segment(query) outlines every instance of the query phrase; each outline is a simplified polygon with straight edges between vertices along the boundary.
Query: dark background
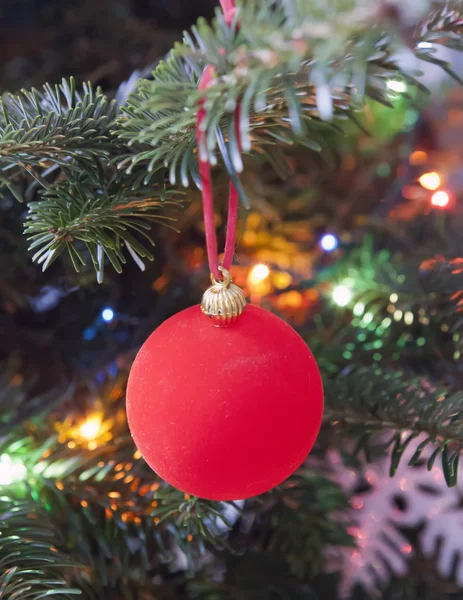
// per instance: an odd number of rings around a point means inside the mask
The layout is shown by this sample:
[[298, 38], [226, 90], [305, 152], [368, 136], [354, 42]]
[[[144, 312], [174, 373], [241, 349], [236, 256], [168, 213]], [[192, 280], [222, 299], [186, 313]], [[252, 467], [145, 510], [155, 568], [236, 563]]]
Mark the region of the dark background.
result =
[[79, 81], [89, 80], [107, 89], [115, 87], [135, 70], [148, 66], [162, 58], [176, 40], [181, 39], [181, 30], [192, 25], [199, 16], [211, 17], [218, 2], [210, 0], [83, 0], [79, 2], [58, 0], [2, 0], [0, 10], [0, 87], [9, 91], [54, 80], [73, 74]]

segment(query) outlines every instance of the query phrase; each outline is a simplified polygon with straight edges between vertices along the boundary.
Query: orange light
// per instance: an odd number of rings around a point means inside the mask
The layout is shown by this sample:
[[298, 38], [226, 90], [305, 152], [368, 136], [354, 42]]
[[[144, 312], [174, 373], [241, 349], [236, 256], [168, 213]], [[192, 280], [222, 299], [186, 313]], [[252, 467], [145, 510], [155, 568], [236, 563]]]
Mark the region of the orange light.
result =
[[429, 172], [422, 175], [419, 179], [420, 184], [426, 189], [433, 191], [433, 190], [437, 190], [441, 183], [441, 179], [438, 173], [434, 172]]
[[449, 197], [448, 193], [442, 190], [435, 192], [432, 196], [431, 201], [432, 205], [436, 207], [445, 208], [449, 203]]
[[412, 153], [410, 157], [409, 161], [411, 165], [421, 165], [427, 162], [427, 154], [426, 152], [421, 150], [417, 150]]

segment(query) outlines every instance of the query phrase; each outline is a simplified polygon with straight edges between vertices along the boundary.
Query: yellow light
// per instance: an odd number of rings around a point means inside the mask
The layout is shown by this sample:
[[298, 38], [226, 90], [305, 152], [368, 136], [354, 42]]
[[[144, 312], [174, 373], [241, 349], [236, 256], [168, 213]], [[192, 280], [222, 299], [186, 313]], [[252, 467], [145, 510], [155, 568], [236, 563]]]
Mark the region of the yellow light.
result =
[[391, 294], [389, 299], [391, 303], [396, 303], [398, 300], [398, 295], [396, 293], [392, 293], [394, 294]]
[[429, 172], [423, 174], [419, 179], [419, 184], [426, 189], [433, 191], [438, 189], [441, 183], [441, 178], [437, 172]]
[[289, 273], [282, 271], [283, 272], [278, 272], [274, 274], [273, 278], [273, 282], [276, 288], [279, 289], [284, 289], [291, 285], [292, 281], [292, 277]]
[[248, 276], [248, 283], [251, 285], [257, 285], [268, 277], [270, 272], [269, 268], [264, 264], [256, 264], [251, 270]]
[[348, 305], [352, 298], [352, 294], [350, 289], [344, 285], [340, 285], [333, 289], [332, 295], [332, 299], [339, 307], [344, 307]]
[[257, 239], [257, 234], [255, 231], [249, 230], [245, 232], [244, 231], [243, 237], [242, 235], [241, 242], [246, 246], [252, 246], [256, 245]]
[[396, 310], [393, 315], [394, 320], [398, 322], [402, 319], [403, 313], [404, 312], [400, 310]]
[[79, 432], [82, 437], [91, 440], [98, 436], [101, 428], [102, 423], [102, 419], [99, 415], [95, 415], [87, 418], [82, 424], [79, 428]]
[[439, 207], [443, 208], [447, 206], [449, 202], [449, 195], [444, 191], [441, 190], [434, 193], [431, 199], [431, 202], [433, 206]]

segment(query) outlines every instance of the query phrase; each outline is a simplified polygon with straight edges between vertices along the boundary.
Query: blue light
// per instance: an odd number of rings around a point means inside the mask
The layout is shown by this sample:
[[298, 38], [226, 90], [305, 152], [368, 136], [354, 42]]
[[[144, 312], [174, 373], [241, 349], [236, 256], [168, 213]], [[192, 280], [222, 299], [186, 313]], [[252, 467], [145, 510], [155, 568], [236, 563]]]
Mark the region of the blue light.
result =
[[109, 322], [113, 320], [114, 316], [114, 311], [110, 308], [105, 308], [102, 312], [101, 314], [104, 321]]
[[320, 244], [323, 249], [328, 252], [330, 252], [334, 250], [338, 247], [338, 238], [332, 234], [325, 234], [321, 239]]
[[93, 340], [96, 336], [96, 332], [95, 328], [88, 328], [84, 330], [83, 335], [84, 340], [89, 341]]

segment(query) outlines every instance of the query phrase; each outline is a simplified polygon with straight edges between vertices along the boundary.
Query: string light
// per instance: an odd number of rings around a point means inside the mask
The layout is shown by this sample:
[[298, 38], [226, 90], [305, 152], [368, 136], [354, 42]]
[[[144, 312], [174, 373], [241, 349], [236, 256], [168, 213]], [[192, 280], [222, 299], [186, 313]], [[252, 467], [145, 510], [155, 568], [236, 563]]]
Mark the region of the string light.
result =
[[353, 309], [353, 313], [354, 315], [359, 317], [363, 315], [365, 310], [365, 304], [361, 302], [357, 302], [354, 307]]
[[369, 312], [368, 312], [364, 314], [363, 319], [363, 323], [366, 325], [370, 324], [373, 320], [374, 316], [373, 313]]
[[431, 200], [431, 204], [436, 207], [445, 208], [449, 203], [449, 197], [448, 193], [442, 190], [439, 190], [433, 194]]
[[410, 164], [416, 166], [424, 164], [427, 162], [428, 157], [426, 152], [421, 150], [415, 150], [411, 155], [409, 160]]
[[266, 265], [261, 263], [254, 266], [250, 271], [247, 278], [247, 283], [250, 291], [254, 294], [259, 296], [263, 296], [267, 294], [271, 291], [271, 283], [269, 279], [270, 271], [269, 267]]
[[403, 81], [391, 79], [387, 81], [387, 87], [392, 91], [398, 93], [404, 93], [407, 91], [407, 87], [405, 82]]
[[104, 321], [109, 322], [113, 320], [114, 316], [114, 311], [110, 308], [106, 308], [102, 311], [101, 315]]
[[348, 305], [352, 298], [352, 292], [347, 286], [343, 285], [338, 285], [340, 286], [335, 287], [332, 293], [332, 298], [335, 303], [340, 307], [344, 307]]
[[338, 243], [338, 239], [335, 235], [331, 234], [326, 234], [321, 238], [320, 243], [320, 244], [324, 251], [330, 252], [334, 250], [338, 247], [339, 241]]
[[427, 172], [419, 177], [419, 184], [426, 189], [433, 191], [438, 189], [441, 183], [441, 178], [437, 172]]
[[27, 473], [26, 468], [22, 462], [17, 459], [12, 460], [10, 456], [6, 454], [0, 455], [0, 485], [6, 486], [11, 484], [16, 481], [23, 480]]
[[97, 415], [92, 415], [85, 420], [79, 427], [79, 432], [82, 437], [89, 440], [93, 440], [100, 433], [102, 422], [101, 416]]
[[404, 315], [404, 321], [406, 325], [412, 325], [414, 321], [414, 316], [412, 312], [411, 311], [407, 311]]
[[267, 278], [270, 274], [270, 270], [267, 265], [263, 264], [256, 264], [251, 270], [248, 276], [248, 283], [252, 285], [257, 285]]

